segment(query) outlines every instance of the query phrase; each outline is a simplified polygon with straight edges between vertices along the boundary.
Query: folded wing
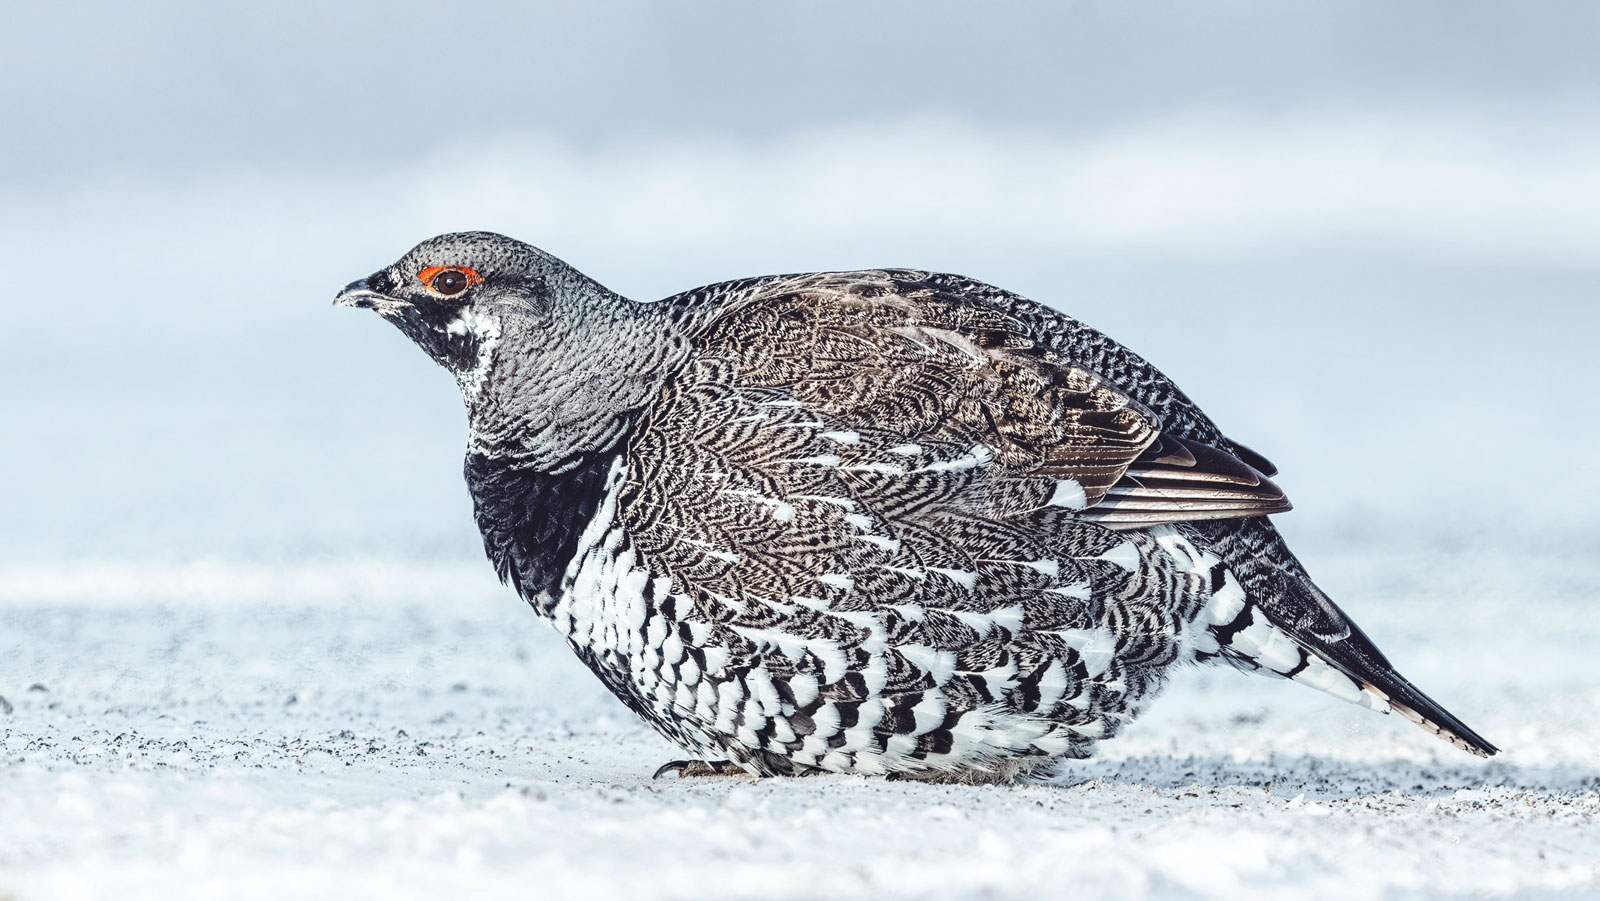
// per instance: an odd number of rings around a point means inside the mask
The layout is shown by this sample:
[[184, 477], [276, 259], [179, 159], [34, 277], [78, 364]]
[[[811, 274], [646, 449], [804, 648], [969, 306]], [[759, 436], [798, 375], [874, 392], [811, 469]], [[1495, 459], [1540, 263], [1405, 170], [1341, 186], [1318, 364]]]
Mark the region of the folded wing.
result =
[[1289, 510], [1289, 501], [1261, 470], [1272, 465], [1247, 447], [1220, 447], [1164, 433], [1158, 416], [1119, 387], [1037, 341], [1001, 311], [978, 306], [909, 270], [819, 274], [772, 280], [767, 288], [725, 311], [702, 339], [702, 347], [733, 362], [744, 384], [781, 391], [825, 418], [891, 432], [908, 440], [982, 444], [994, 452], [1002, 477], [1042, 486], [1048, 495], [1030, 502], [1068, 506], [1085, 518], [1115, 529], [1142, 528], [1164, 523], [1251, 517]]

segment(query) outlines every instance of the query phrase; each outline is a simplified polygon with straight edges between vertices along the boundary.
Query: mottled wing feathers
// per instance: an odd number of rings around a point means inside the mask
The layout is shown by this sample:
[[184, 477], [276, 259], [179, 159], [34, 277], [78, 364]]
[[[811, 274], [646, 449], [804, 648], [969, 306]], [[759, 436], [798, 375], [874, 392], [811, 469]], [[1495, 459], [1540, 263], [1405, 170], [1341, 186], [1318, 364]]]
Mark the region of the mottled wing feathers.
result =
[[[827, 273], [775, 280], [725, 311], [697, 341], [702, 351], [732, 362], [741, 383], [779, 391], [829, 420], [873, 427], [911, 441], [981, 443], [992, 451], [1002, 474], [1050, 485], [1054, 502], [1112, 528], [1136, 528], [1160, 523], [1255, 516], [1289, 509], [1284, 494], [1255, 467], [1220, 448], [1162, 433], [1158, 416], [1126, 393], [1028, 333], [1026, 326], [992, 306], [970, 303], [964, 295], [915, 271]], [[1240, 454], [1270, 467], [1257, 453], [1241, 450]]]

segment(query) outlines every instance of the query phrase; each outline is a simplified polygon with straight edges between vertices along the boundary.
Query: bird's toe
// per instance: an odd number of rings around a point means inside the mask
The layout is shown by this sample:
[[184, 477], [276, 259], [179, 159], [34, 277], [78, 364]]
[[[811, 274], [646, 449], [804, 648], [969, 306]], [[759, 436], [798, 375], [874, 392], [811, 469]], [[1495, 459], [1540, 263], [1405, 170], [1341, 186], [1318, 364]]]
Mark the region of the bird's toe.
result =
[[737, 776], [748, 776], [747, 772], [736, 764], [730, 761], [679, 760], [664, 764], [653, 774], [652, 779], [658, 779], [670, 772], [676, 774], [678, 778]]

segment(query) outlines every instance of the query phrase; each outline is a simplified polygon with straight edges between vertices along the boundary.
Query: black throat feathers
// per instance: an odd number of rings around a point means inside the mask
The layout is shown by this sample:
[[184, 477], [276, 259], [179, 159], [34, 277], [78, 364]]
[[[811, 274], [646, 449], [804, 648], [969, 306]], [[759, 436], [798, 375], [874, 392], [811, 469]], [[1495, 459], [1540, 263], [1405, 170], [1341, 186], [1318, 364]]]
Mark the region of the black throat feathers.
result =
[[614, 447], [602, 452], [582, 452], [561, 466], [553, 474], [475, 452], [467, 454], [464, 473], [474, 504], [476, 521], [484, 538], [485, 551], [502, 581], [512, 585], [525, 600], [537, 606], [550, 603], [559, 595], [563, 574], [576, 553], [580, 535], [598, 509], [604, 493], [607, 476], [620, 449]]

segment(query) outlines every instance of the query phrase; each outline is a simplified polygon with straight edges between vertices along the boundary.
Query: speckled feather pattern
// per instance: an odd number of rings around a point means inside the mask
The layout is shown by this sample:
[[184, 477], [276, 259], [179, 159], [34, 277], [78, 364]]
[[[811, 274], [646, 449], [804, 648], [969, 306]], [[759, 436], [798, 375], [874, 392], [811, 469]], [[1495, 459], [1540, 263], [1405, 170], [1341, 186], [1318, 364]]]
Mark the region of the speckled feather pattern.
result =
[[1383, 712], [1396, 708], [1462, 748], [1493, 749], [1405, 681], [1312, 582], [1265, 516], [1288, 508], [1264, 458], [1232, 442], [1158, 370], [1098, 332], [1016, 295], [958, 276], [896, 270], [778, 276], [713, 285], [648, 305], [619, 298], [543, 252], [478, 232], [429, 241], [368, 283], [397, 282], [425, 265], [470, 265], [487, 276], [483, 295], [461, 309], [416, 300], [397, 325], [428, 347], [437, 332], [469, 339], [442, 360], [462, 383], [474, 432], [466, 470], [486, 548], [497, 567], [625, 704], [690, 753], [770, 776], [829, 771], [971, 781], [1014, 779], [1087, 754], [1134, 719], [1179, 664], [1210, 661], [1288, 678]]

